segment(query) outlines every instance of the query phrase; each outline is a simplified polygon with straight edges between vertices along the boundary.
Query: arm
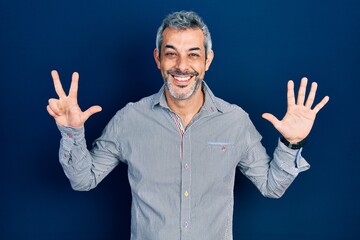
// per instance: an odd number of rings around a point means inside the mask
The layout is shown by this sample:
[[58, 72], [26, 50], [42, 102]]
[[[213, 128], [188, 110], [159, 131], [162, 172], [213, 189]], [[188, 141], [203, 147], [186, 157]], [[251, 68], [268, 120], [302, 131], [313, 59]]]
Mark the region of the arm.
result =
[[240, 170], [248, 179], [252, 181], [259, 190], [263, 196], [271, 198], [280, 198], [298, 175], [300, 173], [310, 168], [310, 166], [301, 155], [301, 149], [297, 150], [291, 149], [285, 146], [282, 142], [278, 141], [278, 144], [273, 154], [272, 160], [267, 153], [261, 142], [262, 137], [257, 131], [249, 118], [246, 127], [247, 131], [244, 137], [246, 139], [247, 145], [245, 149], [245, 154], [240, 160], [238, 165]]
[[83, 191], [87, 191], [94, 188], [118, 165], [120, 158], [119, 145], [116, 140], [115, 136], [117, 131], [114, 129], [116, 126], [114, 118], [113, 118], [106, 127], [103, 132], [102, 136], [95, 141], [92, 149], [89, 151], [86, 146], [85, 133], [84, 127], [76, 128], [68, 127], [64, 127], [57, 124], [62, 136], [59, 153], [59, 161], [74, 190]]
[[[56, 92], [59, 98], [57, 99], [50, 99], [47, 108], [48, 113], [54, 118], [60, 131], [62, 136], [59, 153], [59, 159], [66, 175], [69, 178], [72, 188], [76, 190], [89, 190], [93, 188], [116, 166], [118, 161], [115, 157], [104, 154], [100, 154], [95, 151], [88, 151], [85, 138], [84, 129], [84, 123], [93, 114], [101, 111], [101, 106], [93, 106], [83, 112], [80, 108], [77, 101], [78, 81], [79, 77], [78, 73], [73, 73], [69, 93], [67, 96], [63, 89], [57, 71], [51, 71], [52, 76]], [[105, 150], [108, 146], [107, 144], [104, 148]]]

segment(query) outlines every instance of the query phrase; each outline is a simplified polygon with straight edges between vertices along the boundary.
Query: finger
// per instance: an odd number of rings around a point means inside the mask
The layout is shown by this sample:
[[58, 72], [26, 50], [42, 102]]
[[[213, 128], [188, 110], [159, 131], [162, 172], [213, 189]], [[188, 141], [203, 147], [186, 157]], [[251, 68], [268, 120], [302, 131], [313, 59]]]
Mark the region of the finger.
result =
[[316, 82], [313, 82], [311, 86], [311, 88], [308, 96], [306, 102], [305, 106], [309, 108], [311, 108], [312, 105], [314, 101], [318, 85]]
[[77, 98], [78, 88], [79, 74], [76, 72], [75, 71], [72, 75], [72, 80], [69, 92], [69, 97]]
[[102, 109], [100, 106], [96, 105], [97, 106], [93, 106], [88, 109], [84, 112], [84, 121], [85, 121], [91, 116], [94, 114], [99, 112], [103, 110]]
[[326, 105], [330, 98], [328, 97], [330, 96], [326, 96], [320, 101], [322, 102], [320, 102], [314, 107], [313, 112], [314, 110], [316, 114]]
[[276, 126], [281, 122], [272, 114], [268, 113], [264, 113], [262, 116], [263, 118], [267, 120], [271, 123], [272, 123], [272, 125]]
[[295, 105], [294, 87], [294, 82], [291, 80], [289, 80], [287, 86], [287, 101], [288, 107], [291, 106]]
[[56, 70], [51, 71], [51, 73], [52, 76], [55, 89], [55, 90], [57, 94], [60, 98], [65, 97], [66, 97], [66, 94], [63, 89], [58, 73]]
[[53, 111], [52, 112], [58, 116], [61, 116], [62, 114], [62, 110], [58, 103], [58, 100], [56, 99], [49, 99], [48, 103], [50, 104], [48, 104], [49, 108]]
[[308, 80], [305, 76], [304, 78], [301, 79], [300, 87], [299, 88], [297, 101], [297, 105], [302, 105], [304, 104], [306, 89], [307, 84]]
[[47, 111], [49, 114], [50, 115], [55, 118], [56, 118], [57, 116], [59, 116], [54, 113], [49, 105], [47, 105]]

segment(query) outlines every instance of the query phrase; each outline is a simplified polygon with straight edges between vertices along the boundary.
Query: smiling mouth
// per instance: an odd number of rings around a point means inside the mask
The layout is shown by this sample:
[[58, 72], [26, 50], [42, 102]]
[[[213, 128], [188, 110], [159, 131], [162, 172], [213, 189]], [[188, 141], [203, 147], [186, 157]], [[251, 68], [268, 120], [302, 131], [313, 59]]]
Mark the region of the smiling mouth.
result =
[[168, 70], [167, 73], [172, 76], [175, 81], [176, 84], [179, 85], [187, 85], [189, 82], [193, 77], [198, 75], [198, 72], [194, 71], [195, 72], [182, 72], [178, 70], [172, 71], [173, 70]]
[[190, 80], [193, 76], [185, 76], [171, 75], [174, 79], [180, 82], [186, 82]]

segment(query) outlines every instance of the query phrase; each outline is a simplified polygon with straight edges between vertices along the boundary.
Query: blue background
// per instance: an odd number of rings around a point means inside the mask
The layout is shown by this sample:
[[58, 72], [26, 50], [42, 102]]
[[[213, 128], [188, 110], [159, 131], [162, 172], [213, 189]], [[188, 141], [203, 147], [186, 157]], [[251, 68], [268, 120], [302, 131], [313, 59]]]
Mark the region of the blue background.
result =
[[319, 83], [317, 102], [325, 95], [330, 95], [330, 102], [319, 114], [303, 155], [312, 165], [310, 170], [300, 175], [280, 200], [263, 198], [252, 184], [239, 173], [236, 178], [234, 220], [234, 239], [360, 239], [359, 147], [359, 129], [358, 120], [359, 102], [356, 94], [359, 88], [360, 64], [360, 3], [354, 0], [302, 1], [263, 0], [239, 1], [169, 1], [72, 0], [52, 1], [0, 0], [0, 56], [1, 106], [0, 239], [45, 239], [129, 239], [131, 199], [125, 165], [120, 165], [95, 189], [89, 192], [77, 192], [72, 190], [58, 162], [58, 150], [60, 135], [53, 120], [46, 112], [47, 98], [56, 97], [50, 74], [51, 69], [58, 69], [66, 92], [69, 87], [72, 71], [80, 71], [79, 104], [84, 109], [94, 104], [102, 105], [103, 111], [90, 118], [86, 125], [88, 145], [97, 137], [114, 113], [128, 102], [137, 100], [158, 91], [163, 82], [151, 55], [155, 46], [155, 33], [163, 17], [170, 12], [183, 9], [197, 11], [209, 26], [213, 38], [215, 58], [205, 79], [216, 95], [245, 109], [264, 138], [263, 142], [271, 155], [279, 134], [269, 123], [261, 118], [262, 112], [270, 112], [281, 118], [286, 111], [286, 81], [291, 78], [298, 84], [302, 75]]

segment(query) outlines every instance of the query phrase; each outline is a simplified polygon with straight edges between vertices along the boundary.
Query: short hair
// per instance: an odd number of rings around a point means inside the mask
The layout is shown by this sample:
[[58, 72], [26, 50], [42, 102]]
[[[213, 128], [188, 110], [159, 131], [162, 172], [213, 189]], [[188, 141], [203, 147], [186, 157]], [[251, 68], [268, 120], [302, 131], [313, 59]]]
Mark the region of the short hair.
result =
[[212, 42], [210, 33], [207, 26], [198, 14], [192, 11], [181, 11], [177, 12], [174, 12], [166, 16], [162, 22], [161, 26], [158, 29], [156, 39], [156, 47], [160, 54], [161, 47], [163, 40], [163, 33], [166, 28], [172, 28], [176, 29], [185, 30], [190, 28], [194, 29], [198, 28], [203, 31], [204, 37], [204, 43], [206, 56], [211, 51], [212, 47]]

